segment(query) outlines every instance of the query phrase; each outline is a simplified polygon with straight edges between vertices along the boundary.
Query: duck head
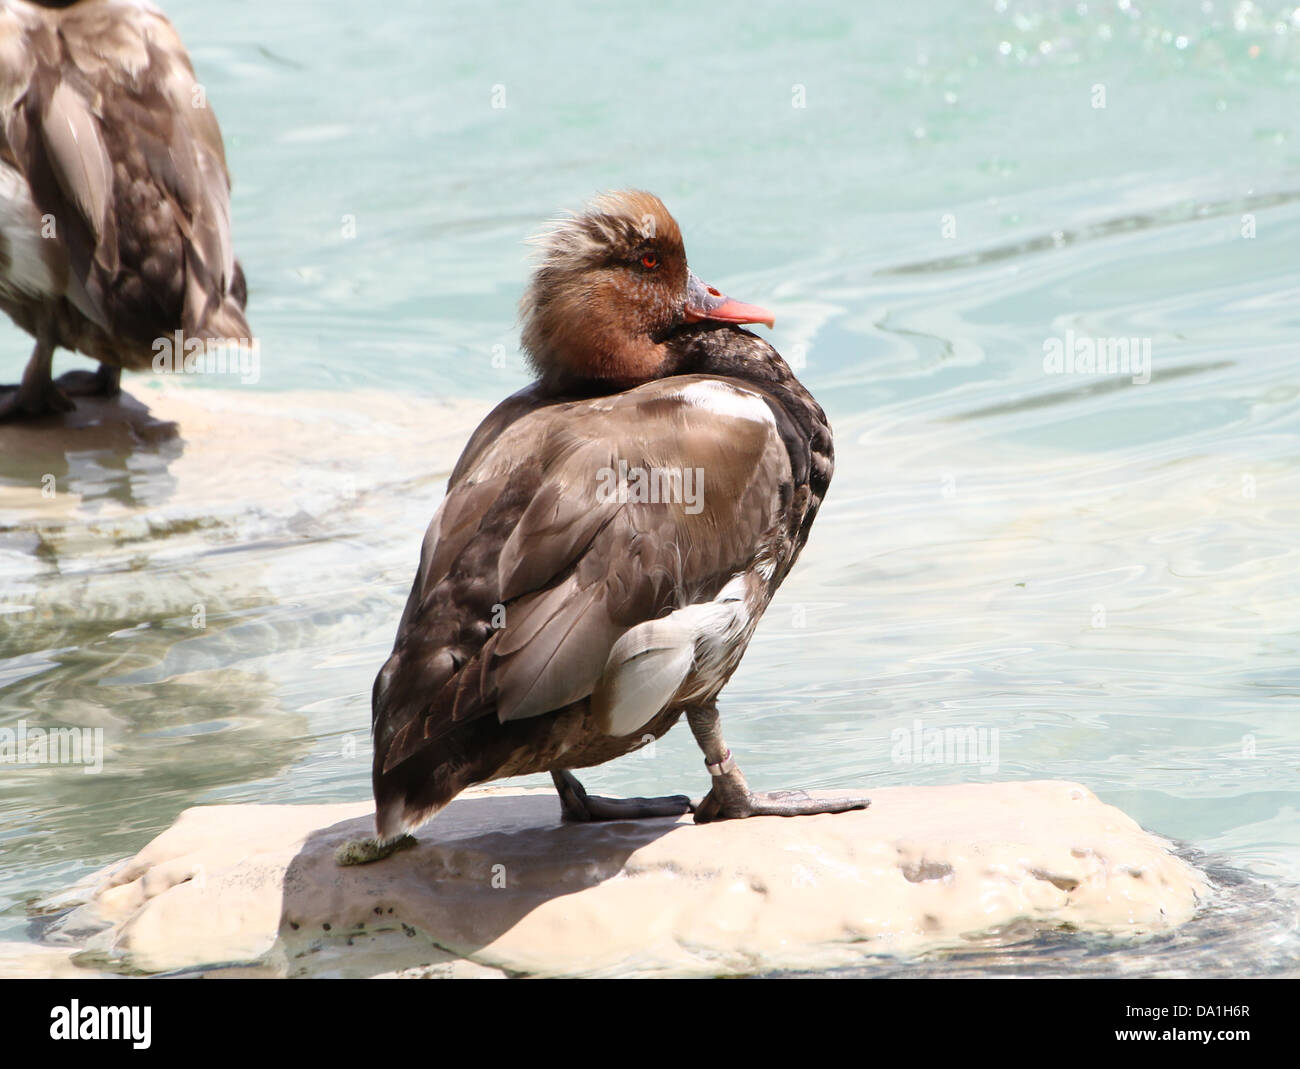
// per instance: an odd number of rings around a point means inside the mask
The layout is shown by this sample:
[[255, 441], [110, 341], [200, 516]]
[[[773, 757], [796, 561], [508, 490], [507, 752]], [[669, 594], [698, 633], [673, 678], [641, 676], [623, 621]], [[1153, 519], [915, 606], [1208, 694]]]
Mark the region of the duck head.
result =
[[642, 191], [624, 191], [598, 196], [583, 212], [560, 221], [532, 241], [540, 248], [540, 262], [521, 303], [522, 343], [539, 375], [550, 381], [595, 380], [621, 386], [648, 381], [666, 371], [672, 332], [688, 323], [704, 320], [735, 324], [774, 322], [771, 312], [730, 299], [702, 281], [689, 270], [679, 227], [657, 196]]

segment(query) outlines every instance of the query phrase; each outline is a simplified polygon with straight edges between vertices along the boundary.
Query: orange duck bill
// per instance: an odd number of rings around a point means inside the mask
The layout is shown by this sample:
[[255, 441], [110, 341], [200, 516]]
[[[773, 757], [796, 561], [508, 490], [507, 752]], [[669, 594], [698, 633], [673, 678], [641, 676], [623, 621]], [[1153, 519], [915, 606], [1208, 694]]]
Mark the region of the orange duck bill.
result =
[[688, 322], [707, 320], [738, 324], [751, 323], [761, 323], [771, 328], [775, 325], [772, 313], [760, 307], [743, 303], [728, 297], [712, 286], [704, 282], [693, 273], [689, 272], [685, 317]]

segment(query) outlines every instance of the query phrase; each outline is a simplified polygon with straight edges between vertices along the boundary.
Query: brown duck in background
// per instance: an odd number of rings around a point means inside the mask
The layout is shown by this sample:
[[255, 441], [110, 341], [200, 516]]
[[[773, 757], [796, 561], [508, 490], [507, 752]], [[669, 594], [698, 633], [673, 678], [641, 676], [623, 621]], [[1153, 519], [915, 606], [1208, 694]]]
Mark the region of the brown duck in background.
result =
[[[660, 201], [646, 192], [607, 194], [539, 239], [543, 256], [522, 305], [524, 343], [540, 379], [499, 405], [474, 433], [449, 480], [447, 495], [428, 528], [419, 567], [392, 652], [373, 686], [374, 785], [378, 842], [352, 843], [339, 854], [345, 864], [375, 860], [408, 841], [407, 834], [473, 783], [545, 771], [553, 775], [566, 820], [595, 820], [680, 815], [693, 808], [697, 820], [836, 812], [866, 807], [865, 798], [813, 799], [799, 792], [751, 793], [722, 738], [716, 697], [736, 668], [762, 614], [804, 545], [832, 474], [832, 438], [824, 412], [770, 345], [735, 324], [772, 321], [769, 312], [728, 299], [689, 272], [679, 228]], [[712, 789], [697, 807], [685, 797], [617, 800], [588, 796], [570, 770], [613, 760], [664, 734], [685, 714], [712, 774]], [[703, 478], [697, 500], [644, 500], [612, 483], [630, 469]]]
[[[70, 394], [117, 394], [121, 369], [148, 370], [156, 353], [154, 341], [182, 331], [185, 339], [251, 339], [243, 313], [247, 287], [232, 249], [228, 176], [220, 130], [177, 33], [158, 10], [141, 0], [80, 0], [70, 3], [0, 0], [0, 308], [37, 341], [18, 390], [0, 396], [0, 421], [71, 410]], [[55, 384], [51, 379], [52, 356], [60, 346], [100, 360], [99, 372], [69, 372]]]

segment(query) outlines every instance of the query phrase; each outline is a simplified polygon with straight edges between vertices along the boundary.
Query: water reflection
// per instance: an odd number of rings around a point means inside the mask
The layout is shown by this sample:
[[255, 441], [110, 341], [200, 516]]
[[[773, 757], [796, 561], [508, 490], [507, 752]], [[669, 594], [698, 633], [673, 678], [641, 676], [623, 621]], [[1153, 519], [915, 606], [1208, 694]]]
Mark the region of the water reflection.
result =
[[125, 392], [113, 399], [83, 398], [70, 415], [23, 424], [0, 424], [0, 538], [10, 525], [22, 525], [36, 514], [58, 512], [72, 499], [86, 509], [93, 510], [102, 499], [130, 508], [159, 503], [175, 489], [167, 467], [183, 453], [184, 443], [174, 422], [157, 417], [146, 404]]

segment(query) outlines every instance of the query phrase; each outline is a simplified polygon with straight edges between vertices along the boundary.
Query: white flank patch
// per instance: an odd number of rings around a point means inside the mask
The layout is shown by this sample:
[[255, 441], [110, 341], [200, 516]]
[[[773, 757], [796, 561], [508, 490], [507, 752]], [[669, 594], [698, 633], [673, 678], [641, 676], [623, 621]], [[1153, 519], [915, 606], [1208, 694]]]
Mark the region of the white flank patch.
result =
[[694, 669], [707, 689], [723, 671], [729, 655], [749, 624], [749, 612], [744, 600], [745, 575], [736, 575], [713, 600], [684, 607], [660, 619], [646, 622], [629, 630], [615, 644], [593, 694], [593, 708], [608, 723], [607, 733], [616, 736], [631, 734], [646, 725], [666, 707]]
[[746, 576], [742, 573], [738, 573], [723, 587], [714, 600], [718, 602], [743, 601], [746, 591]]
[[11, 263], [5, 275], [0, 278], [0, 287], [33, 295], [57, 295], [56, 282], [44, 257], [46, 239], [41, 236], [42, 217], [31, 197], [25, 177], [11, 167], [0, 163], [0, 228]]
[[763, 399], [754, 393], [717, 380], [702, 380], [685, 387], [674, 396], [693, 406], [706, 409], [717, 414], [775, 425], [771, 410]]
[[694, 635], [687, 622], [673, 618], [679, 614], [673, 614], [666, 618], [645, 623], [626, 632], [612, 650], [603, 675], [593, 694], [593, 705], [598, 714], [607, 724], [606, 733], [615, 736], [629, 735], [638, 730], [664, 709], [688, 674], [694, 659]]

